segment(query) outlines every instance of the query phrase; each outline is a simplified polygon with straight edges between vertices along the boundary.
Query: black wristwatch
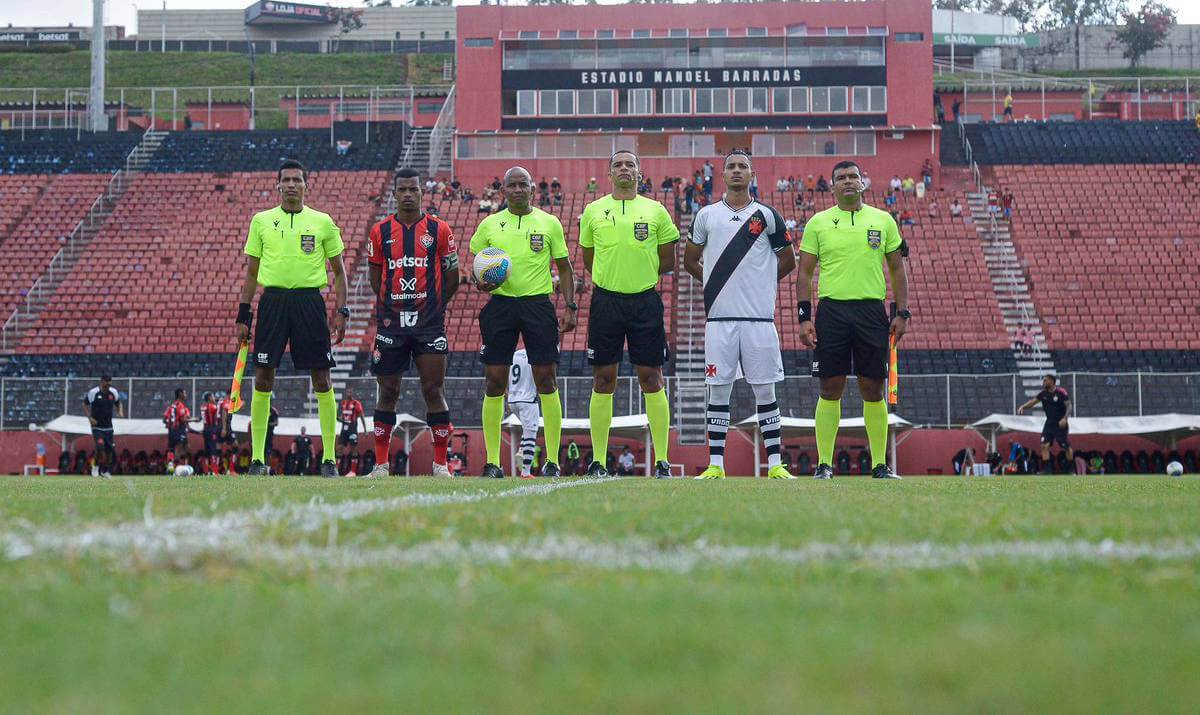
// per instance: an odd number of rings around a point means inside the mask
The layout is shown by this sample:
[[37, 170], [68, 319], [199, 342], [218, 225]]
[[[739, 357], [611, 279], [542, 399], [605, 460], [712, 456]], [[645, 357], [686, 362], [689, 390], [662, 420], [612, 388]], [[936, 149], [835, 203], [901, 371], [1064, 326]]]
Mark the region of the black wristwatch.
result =
[[337, 310], [337, 314], [338, 313], [347, 318], [351, 317], [350, 316], [350, 311], [348, 306], [343, 306]]
[[902, 318], [906, 320], [911, 320], [911, 312], [906, 309], [904, 310], [898, 310], [895, 316]]
[[566, 303], [567, 308], [573, 311], [578, 312], [579, 308], [577, 302], [571, 301]]

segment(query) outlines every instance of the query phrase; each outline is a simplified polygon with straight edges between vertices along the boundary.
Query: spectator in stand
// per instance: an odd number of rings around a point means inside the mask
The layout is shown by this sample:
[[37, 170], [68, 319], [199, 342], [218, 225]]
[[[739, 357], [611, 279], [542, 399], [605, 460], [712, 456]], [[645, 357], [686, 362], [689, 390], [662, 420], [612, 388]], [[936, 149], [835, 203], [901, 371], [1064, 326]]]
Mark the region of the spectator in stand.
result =
[[425, 188], [426, 192], [433, 196], [436, 188], [436, 182], [433, 177], [429, 177], [425, 183]]
[[922, 170], [921, 168], [922, 182], [925, 184], [926, 188], [931, 188], [933, 177], [933, 169], [931, 159], [926, 158], [923, 165]]
[[999, 218], [1001, 209], [1000, 202], [1000, 195], [994, 190], [989, 192], [987, 198], [987, 210], [989, 214], [995, 218]]
[[923, 181], [915, 183], [915, 195], [918, 200], [923, 200], [925, 196], [926, 192], [926, 185]]
[[810, 193], [815, 192], [816, 188], [816, 181], [813, 175], [811, 173], [807, 175], [804, 181], [804, 190]]
[[1009, 89], [1003, 100], [1003, 120], [1006, 122], [1011, 122], [1015, 121], [1013, 111], [1013, 97], [1011, 93], [1011, 89]]
[[1001, 198], [1001, 202], [1003, 210], [1003, 214], [1004, 220], [1008, 221], [1011, 220], [1012, 212], [1014, 207], [1015, 199], [1014, 195], [1010, 191], [1005, 190]]
[[590, 194], [594, 194], [598, 192], [598, 185], [597, 181], [595, 177], [590, 177], [589, 181], [586, 187], [586, 192]]
[[939, 215], [939, 207], [936, 199], [929, 201], [927, 211], [928, 209], [928, 216], [932, 219], [936, 219]]
[[957, 123], [962, 123], [961, 109], [962, 103], [960, 98], [956, 98], [952, 104], [952, 111], [954, 115], [954, 118]]
[[540, 208], [544, 208], [551, 205], [551, 197], [548, 191], [539, 191], [538, 197], [539, 196], [538, 202]]
[[557, 177], [552, 177], [550, 187], [550, 191], [552, 194], [557, 193], [561, 193], [562, 187]]
[[869, 192], [871, 188], [872, 182], [867, 172], [863, 171], [862, 174], [862, 182], [864, 189], [864, 193]]
[[484, 197], [478, 202], [478, 206], [477, 213], [488, 214], [492, 213], [492, 201], [488, 198]]
[[793, 218], [790, 217], [785, 220], [785, 228], [788, 233], [790, 238], [794, 238], [796, 232], [798, 228], [798, 222]]
[[800, 211], [804, 210], [805, 205], [804, 192], [797, 192], [794, 199], [793, 203], [796, 210]]
[[957, 218], [962, 216], [963, 210], [962, 206], [959, 201], [957, 197], [955, 197], [950, 207], [950, 213], [951, 217]]
[[559, 190], [553, 193], [552, 197], [552, 201], [554, 205], [559, 206], [563, 205], [564, 199], [562, 192]]
[[898, 175], [893, 175], [889, 182], [889, 187], [890, 191], [895, 192], [901, 191], [902, 187], [902, 181]]
[[758, 192], [758, 185], [757, 178], [752, 172], [751, 176], [751, 180], [749, 186], [749, 192], [754, 201], [758, 201], [759, 197]]
[[702, 167], [702, 175], [706, 182], [711, 182], [714, 172], [714, 168], [710, 160], [706, 160]]
[[776, 191], [781, 193], [790, 190], [790, 185], [789, 181], [785, 178], [782, 177], [777, 180], [776, 185]]
[[538, 191], [541, 194], [549, 194], [549, 184], [543, 176], [539, 181], [537, 185]]
[[903, 226], [912, 226], [916, 224], [915, 219], [911, 211], [907, 207], [900, 212], [900, 224]]
[[492, 191], [500, 191], [502, 185], [499, 177], [494, 177], [490, 185]]
[[461, 196], [462, 191], [463, 187], [460, 181], [456, 178], [452, 178], [450, 185], [449, 185], [453, 196]]
[[1023, 357], [1029, 357], [1033, 352], [1033, 347], [1032, 334], [1028, 327], [1020, 323], [1016, 331], [1015, 330], [1013, 349]]
[[933, 96], [933, 101], [938, 124], [944, 124], [945, 120], [945, 114], [941, 96], [939, 92], [935, 92]]
[[698, 209], [695, 199], [695, 192], [696, 190], [694, 182], [690, 182], [683, 188], [684, 203], [689, 214], [694, 214]]
[[823, 175], [819, 175], [816, 186], [816, 191], [822, 193], [827, 193], [829, 190], [829, 185], [827, 181]]
[[908, 176], [903, 179], [901, 186], [903, 193], [910, 194], [914, 193], [916, 182], [912, 176]]
[[670, 176], [665, 177], [660, 185], [660, 191], [665, 194], [669, 194], [673, 191], [674, 181]]
[[713, 188], [713, 183], [712, 164], [706, 160], [704, 167], [704, 171], [702, 187], [706, 205], [712, 202]]
[[895, 208], [897, 203], [897, 195], [895, 191], [889, 189], [889, 190], [885, 197], [884, 201], [885, 205], [889, 210]]

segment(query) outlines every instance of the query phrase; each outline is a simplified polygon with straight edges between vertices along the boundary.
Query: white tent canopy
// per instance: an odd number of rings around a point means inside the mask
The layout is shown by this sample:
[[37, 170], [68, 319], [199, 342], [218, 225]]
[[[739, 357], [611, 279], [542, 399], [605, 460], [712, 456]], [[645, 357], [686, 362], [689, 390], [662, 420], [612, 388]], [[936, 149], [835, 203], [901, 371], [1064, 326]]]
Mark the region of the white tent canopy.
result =
[[[1165, 447], [1175, 447], [1179, 440], [1200, 432], [1200, 415], [1169, 413], [1168, 414], [1120, 417], [1073, 417], [1069, 419], [1070, 434], [1115, 435], [1143, 437]], [[1023, 432], [1040, 434], [1046, 419], [1038, 415], [1012, 415], [995, 413], [970, 425], [974, 429], [988, 438], [991, 450], [995, 452], [995, 442], [997, 434], [1007, 432]]]
[[[781, 417], [780, 425], [782, 439], [805, 437], [815, 437], [815, 419], [790, 417]], [[911, 423], [893, 413], [888, 414], [889, 429], [888, 433], [892, 467], [896, 464], [897, 443], [904, 441], [900, 436], [909, 432], [915, 428]], [[759, 476], [762, 467], [760, 451], [761, 435], [756, 417], [749, 417], [738, 423], [736, 429], [746, 435], [752, 436], [755, 458], [755, 477]], [[839, 425], [838, 436], [866, 439], [867, 435], [863, 417], [841, 418]]]
[[[645, 447], [645, 467], [647, 476], [651, 475], [651, 441], [648, 418], [645, 414], [613, 416], [609, 436], [643, 439]], [[515, 414], [510, 414], [503, 422], [510, 432], [510, 454], [514, 472], [517, 473], [517, 445], [519, 441], [517, 434], [521, 428], [520, 422]], [[563, 418], [562, 423], [562, 435], [575, 434], [590, 434], [590, 420], [585, 418]], [[544, 428], [544, 418], [539, 422]]]

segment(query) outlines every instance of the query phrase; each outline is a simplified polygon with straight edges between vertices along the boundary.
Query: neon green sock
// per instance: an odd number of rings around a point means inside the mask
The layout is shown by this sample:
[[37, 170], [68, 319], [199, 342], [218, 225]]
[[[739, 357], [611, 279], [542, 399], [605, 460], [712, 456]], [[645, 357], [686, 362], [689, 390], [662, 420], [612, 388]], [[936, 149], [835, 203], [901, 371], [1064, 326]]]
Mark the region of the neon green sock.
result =
[[563, 415], [561, 401], [559, 392], [557, 390], [551, 393], [539, 395], [544, 423], [544, 427], [547, 461], [557, 464], [559, 454], [562, 419]]
[[266, 435], [270, 416], [271, 392], [260, 392], [256, 388], [253, 392], [251, 404], [252, 460], [257, 460], [265, 463]]
[[834, 448], [840, 420], [841, 400], [827, 400], [823, 398], [819, 398], [815, 414], [815, 428], [818, 450], [819, 464], [832, 465]]
[[668, 457], [670, 430], [670, 406], [665, 388], [657, 392], [644, 394], [648, 422], [650, 427], [655, 457], [655, 461], [669, 461]]
[[590, 430], [594, 459], [602, 465], [606, 464], [608, 444], [613, 412], [613, 393], [600, 393], [592, 391], [589, 409]]
[[864, 401], [863, 406], [864, 421], [868, 437], [873, 466], [886, 464], [887, 460], [888, 409], [885, 401], [881, 400], [874, 402]]
[[484, 435], [487, 457], [487, 463], [500, 466], [500, 453], [501, 431], [504, 407], [504, 395], [498, 396], [485, 396], [483, 401], [482, 418]]
[[336, 461], [336, 420], [337, 406], [334, 392], [331, 388], [328, 392], [316, 392], [317, 403], [322, 439], [323, 461]]

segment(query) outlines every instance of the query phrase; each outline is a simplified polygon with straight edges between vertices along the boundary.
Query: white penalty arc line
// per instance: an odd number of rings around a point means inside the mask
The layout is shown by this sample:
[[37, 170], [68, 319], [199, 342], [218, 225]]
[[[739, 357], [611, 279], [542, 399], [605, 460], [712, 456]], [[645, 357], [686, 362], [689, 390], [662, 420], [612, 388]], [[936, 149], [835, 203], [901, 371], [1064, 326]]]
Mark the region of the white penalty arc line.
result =
[[930, 570], [1008, 563], [1085, 563], [1194, 561], [1200, 558], [1200, 541], [1128, 542], [1074, 540], [1018, 541], [948, 544], [922, 542], [895, 544], [859, 544], [816, 542], [793, 548], [774, 546], [726, 546], [697, 542], [666, 547], [643, 539], [601, 541], [572, 536], [552, 537], [520, 542], [462, 542], [443, 540], [404, 547], [369, 549], [350, 547], [321, 548], [310, 545], [252, 544], [230, 556], [249, 563], [296, 569], [373, 570], [466, 565], [509, 565], [517, 563], [567, 563], [586, 568], [615, 571], [636, 570], [681, 573], [702, 569], [724, 569], [755, 565], [797, 568], [816, 565], [844, 565], [856, 568]]
[[330, 502], [315, 498], [308, 502], [265, 506], [252, 510], [237, 510], [206, 517], [197, 516], [156, 519], [151, 515], [149, 500], [143, 521], [92, 527], [77, 531], [50, 529], [32, 529], [22, 532], [0, 533], [0, 553], [10, 561], [46, 553], [95, 554], [113, 556], [137, 556], [152, 559], [177, 556], [185, 563], [191, 556], [209, 553], [233, 552], [249, 543], [255, 532], [265, 527], [277, 526], [309, 533], [324, 528], [335, 529], [338, 522], [406, 509], [545, 495], [559, 490], [607, 483], [624, 479], [608, 477], [528, 484], [497, 492], [485, 491], [438, 493], [416, 493], [392, 498]]

